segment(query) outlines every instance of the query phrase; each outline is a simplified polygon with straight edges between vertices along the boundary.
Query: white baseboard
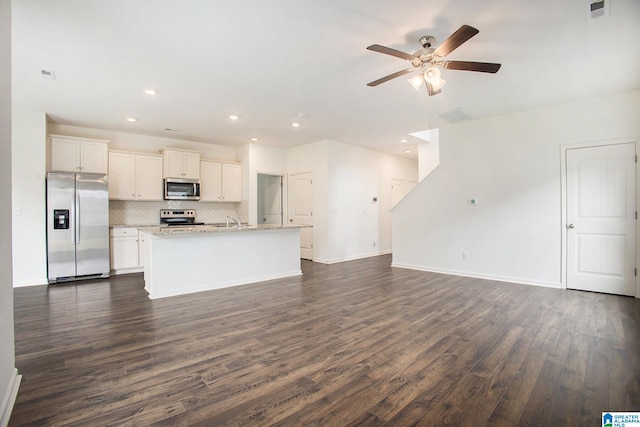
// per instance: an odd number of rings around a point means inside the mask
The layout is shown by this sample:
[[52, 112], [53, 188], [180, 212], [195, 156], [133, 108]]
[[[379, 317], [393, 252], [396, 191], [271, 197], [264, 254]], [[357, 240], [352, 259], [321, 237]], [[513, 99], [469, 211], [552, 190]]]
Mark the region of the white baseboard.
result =
[[38, 279], [34, 280], [32, 280], [13, 282], [13, 288], [24, 287], [37, 286], [44, 285], [48, 285], [48, 280], [46, 279], [42, 280]]
[[137, 273], [143, 272], [145, 270], [141, 267], [137, 268], [124, 269], [116, 270], [111, 270], [110, 273], [112, 275], [119, 275]]
[[392, 267], [402, 268], [436, 273], [443, 274], [488, 280], [519, 284], [555, 288], [561, 289], [563, 285], [559, 282], [532, 281], [528, 279], [494, 275], [490, 275], [472, 272], [451, 270], [437, 268], [426, 266], [420, 266], [398, 263], [392, 263]]
[[17, 369], [14, 369], [13, 375], [9, 382], [0, 406], [0, 426], [7, 426], [16, 400], [20, 383], [22, 377], [18, 373]]
[[331, 264], [344, 262], [373, 257], [378, 256], [389, 254], [391, 253], [391, 250], [385, 250], [387, 251], [382, 251], [365, 254], [349, 257], [329, 259], [318, 258], [314, 258], [312, 261], [325, 264]]

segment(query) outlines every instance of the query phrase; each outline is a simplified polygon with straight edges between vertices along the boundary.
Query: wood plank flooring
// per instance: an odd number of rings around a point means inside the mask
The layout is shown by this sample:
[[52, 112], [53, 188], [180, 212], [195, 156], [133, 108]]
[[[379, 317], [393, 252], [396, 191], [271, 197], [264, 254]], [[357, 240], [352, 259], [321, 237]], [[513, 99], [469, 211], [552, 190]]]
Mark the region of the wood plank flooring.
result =
[[316, 426], [529, 425], [600, 426], [602, 411], [640, 411], [640, 299], [503, 283], [391, 268], [389, 255], [327, 266], [303, 261], [303, 276], [151, 301], [145, 295], [141, 274], [112, 277], [108, 280], [15, 289], [16, 364], [23, 380], [9, 425], [85, 426], [89, 425]]

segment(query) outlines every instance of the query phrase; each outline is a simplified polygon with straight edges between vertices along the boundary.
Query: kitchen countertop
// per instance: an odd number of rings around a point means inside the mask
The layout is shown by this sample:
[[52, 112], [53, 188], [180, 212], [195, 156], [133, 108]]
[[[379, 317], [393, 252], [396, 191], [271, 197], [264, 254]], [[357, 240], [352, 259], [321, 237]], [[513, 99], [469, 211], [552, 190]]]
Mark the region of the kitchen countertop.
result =
[[184, 226], [175, 226], [171, 227], [154, 225], [156, 226], [145, 226], [137, 227], [140, 231], [155, 235], [165, 236], [168, 235], [180, 235], [198, 233], [215, 233], [238, 232], [272, 230], [297, 229], [311, 227], [310, 225], [284, 225], [286, 226], [272, 224], [246, 225], [239, 227], [232, 225], [221, 224], [219, 225], [206, 225]]
[[149, 224], [112, 224], [108, 227], [112, 228], [131, 228], [152, 227], [157, 227], [161, 226], [157, 223], [153, 223]]
[[[156, 227], [161, 228], [170, 227], [166, 224], [156, 223], [148, 223], [146, 224], [112, 224], [108, 227], [113, 228], [139, 228]], [[226, 227], [225, 221], [220, 223], [206, 223], [203, 225], [207, 226]], [[247, 225], [247, 223], [243, 223], [243, 225]]]

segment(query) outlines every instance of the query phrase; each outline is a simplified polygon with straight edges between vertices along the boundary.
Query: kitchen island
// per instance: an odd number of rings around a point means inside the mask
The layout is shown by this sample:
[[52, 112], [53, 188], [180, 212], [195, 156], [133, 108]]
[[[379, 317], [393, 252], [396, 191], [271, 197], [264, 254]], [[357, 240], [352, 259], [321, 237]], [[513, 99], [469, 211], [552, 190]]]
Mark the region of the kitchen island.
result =
[[145, 288], [150, 298], [154, 299], [210, 290], [292, 276], [301, 275], [300, 252], [300, 228], [307, 226], [283, 226], [265, 225], [236, 227], [198, 225], [186, 227], [142, 227], [137, 230], [145, 234], [143, 251]]

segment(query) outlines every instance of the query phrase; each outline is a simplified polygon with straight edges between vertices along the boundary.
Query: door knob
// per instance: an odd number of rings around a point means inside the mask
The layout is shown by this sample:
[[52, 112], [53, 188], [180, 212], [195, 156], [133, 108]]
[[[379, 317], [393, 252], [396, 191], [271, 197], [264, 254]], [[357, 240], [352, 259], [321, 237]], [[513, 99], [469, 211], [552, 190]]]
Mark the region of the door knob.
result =
[[573, 224], [567, 224], [566, 227], [568, 229], [574, 229], [575, 227], [575, 225]]
[[293, 219], [289, 219], [290, 222], [293, 222]]

